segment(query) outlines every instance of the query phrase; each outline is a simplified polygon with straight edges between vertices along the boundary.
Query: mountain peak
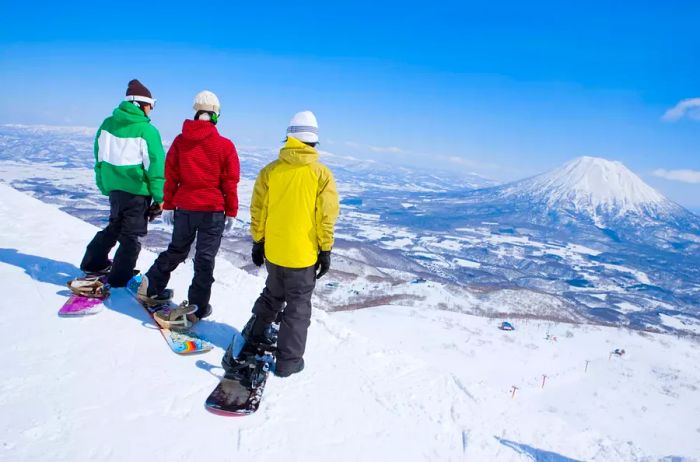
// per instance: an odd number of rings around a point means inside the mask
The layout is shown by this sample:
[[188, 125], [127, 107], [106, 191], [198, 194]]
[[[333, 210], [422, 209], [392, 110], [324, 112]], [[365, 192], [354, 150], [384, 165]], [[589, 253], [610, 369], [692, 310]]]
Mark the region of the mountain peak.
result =
[[585, 156], [574, 159], [551, 171], [513, 184], [508, 190], [509, 195], [526, 195], [539, 202], [545, 202], [548, 207], [586, 213], [593, 217], [604, 215], [622, 216], [629, 214], [656, 214], [675, 205], [646, 183], [619, 161], [612, 161], [602, 158]]

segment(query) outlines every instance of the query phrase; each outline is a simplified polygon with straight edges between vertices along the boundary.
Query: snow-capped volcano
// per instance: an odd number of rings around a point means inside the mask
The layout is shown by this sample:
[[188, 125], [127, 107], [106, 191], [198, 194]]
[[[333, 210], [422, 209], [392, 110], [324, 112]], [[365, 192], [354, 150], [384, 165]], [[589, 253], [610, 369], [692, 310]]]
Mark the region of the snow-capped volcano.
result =
[[549, 210], [561, 210], [585, 214], [595, 218], [602, 216], [619, 218], [627, 215], [666, 216], [682, 209], [647, 184], [620, 162], [593, 157], [579, 157], [554, 170], [503, 187], [502, 195], [510, 196], [526, 197], [535, 203], [545, 204]]

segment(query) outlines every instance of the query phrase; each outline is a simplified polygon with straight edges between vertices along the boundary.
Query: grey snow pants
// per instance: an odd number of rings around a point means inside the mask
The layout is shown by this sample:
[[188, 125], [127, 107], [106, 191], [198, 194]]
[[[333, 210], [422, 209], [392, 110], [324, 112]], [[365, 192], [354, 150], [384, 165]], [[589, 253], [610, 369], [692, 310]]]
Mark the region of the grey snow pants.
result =
[[255, 303], [252, 312], [266, 324], [270, 324], [280, 317], [281, 321], [277, 344], [276, 360], [278, 369], [297, 365], [302, 362], [306, 345], [307, 333], [310, 322], [312, 308], [311, 299], [316, 282], [314, 266], [303, 268], [287, 268], [265, 261], [268, 274], [265, 287]]

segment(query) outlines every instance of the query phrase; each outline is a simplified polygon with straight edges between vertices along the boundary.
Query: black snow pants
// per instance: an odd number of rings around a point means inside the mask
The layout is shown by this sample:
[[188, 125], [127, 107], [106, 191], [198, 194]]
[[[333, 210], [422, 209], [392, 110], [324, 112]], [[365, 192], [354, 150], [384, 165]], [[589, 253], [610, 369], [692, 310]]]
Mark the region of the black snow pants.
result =
[[277, 344], [276, 360], [277, 364], [277, 371], [289, 368], [294, 369], [303, 359], [312, 310], [311, 299], [315, 285], [315, 267], [297, 268], [287, 268], [265, 261], [268, 274], [265, 287], [256, 301], [252, 310], [256, 317], [256, 322], [252, 330], [253, 335], [257, 335], [267, 325], [273, 322], [280, 317], [281, 321]]
[[140, 238], [147, 234], [148, 212], [151, 202], [151, 197], [131, 194], [123, 191], [113, 191], [109, 193], [110, 209], [109, 223], [106, 228], [98, 232], [88, 246], [80, 266], [81, 270], [85, 272], [97, 272], [109, 266], [108, 254], [118, 241], [119, 246], [114, 256], [111, 271], [108, 276], [108, 283], [114, 287], [124, 287], [133, 275], [134, 270], [141, 247]]
[[159, 295], [167, 286], [172, 272], [187, 258], [192, 244], [196, 240], [194, 263], [194, 275], [188, 293], [188, 301], [198, 306], [197, 315], [204, 313], [210, 300], [212, 286], [214, 282], [213, 274], [215, 265], [215, 258], [219, 249], [225, 225], [225, 212], [213, 212], [191, 211], [179, 209], [174, 212], [174, 227], [171, 242], [166, 250], [160, 254], [146, 274], [149, 281], [148, 295]]

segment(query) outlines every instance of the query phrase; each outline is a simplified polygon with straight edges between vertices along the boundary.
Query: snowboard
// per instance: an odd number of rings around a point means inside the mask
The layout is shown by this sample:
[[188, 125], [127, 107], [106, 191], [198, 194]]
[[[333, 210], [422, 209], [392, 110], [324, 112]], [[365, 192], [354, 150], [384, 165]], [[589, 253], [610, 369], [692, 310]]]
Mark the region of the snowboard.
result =
[[99, 312], [103, 309], [104, 305], [103, 306], [104, 299], [87, 297], [71, 294], [70, 298], [66, 301], [57, 314], [63, 317], [82, 316], [95, 314]]
[[268, 376], [274, 364], [274, 346], [250, 345], [240, 333], [234, 339], [233, 353], [238, 358], [239, 368], [229, 377], [224, 377], [207, 398], [204, 404], [207, 410], [217, 415], [226, 416], [245, 416], [256, 412], [260, 404]]
[[[104, 307], [103, 301], [109, 296], [109, 287], [106, 283], [106, 277], [94, 274], [89, 274], [85, 273], [84, 278], [99, 278], [101, 282], [105, 284], [105, 294], [98, 297], [90, 297], [71, 293], [70, 297], [58, 311], [58, 315], [62, 317], [69, 317], [91, 315], [100, 312]], [[83, 278], [77, 278], [69, 282], [70, 284]]]
[[171, 309], [176, 307], [175, 303], [169, 302], [163, 305], [149, 306], [142, 304], [136, 295], [142, 279], [142, 274], [136, 274], [127, 284], [128, 291], [150, 315], [154, 323], [159, 329], [162, 335], [173, 352], [177, 354], [184, 355], [202, 353], [208, 352], [214, 348], [213, 344], [201, 336], [191, 331], [183, 332], [178, 332], [163, 328], [153, 319], [153, 314], [157, 311]]

